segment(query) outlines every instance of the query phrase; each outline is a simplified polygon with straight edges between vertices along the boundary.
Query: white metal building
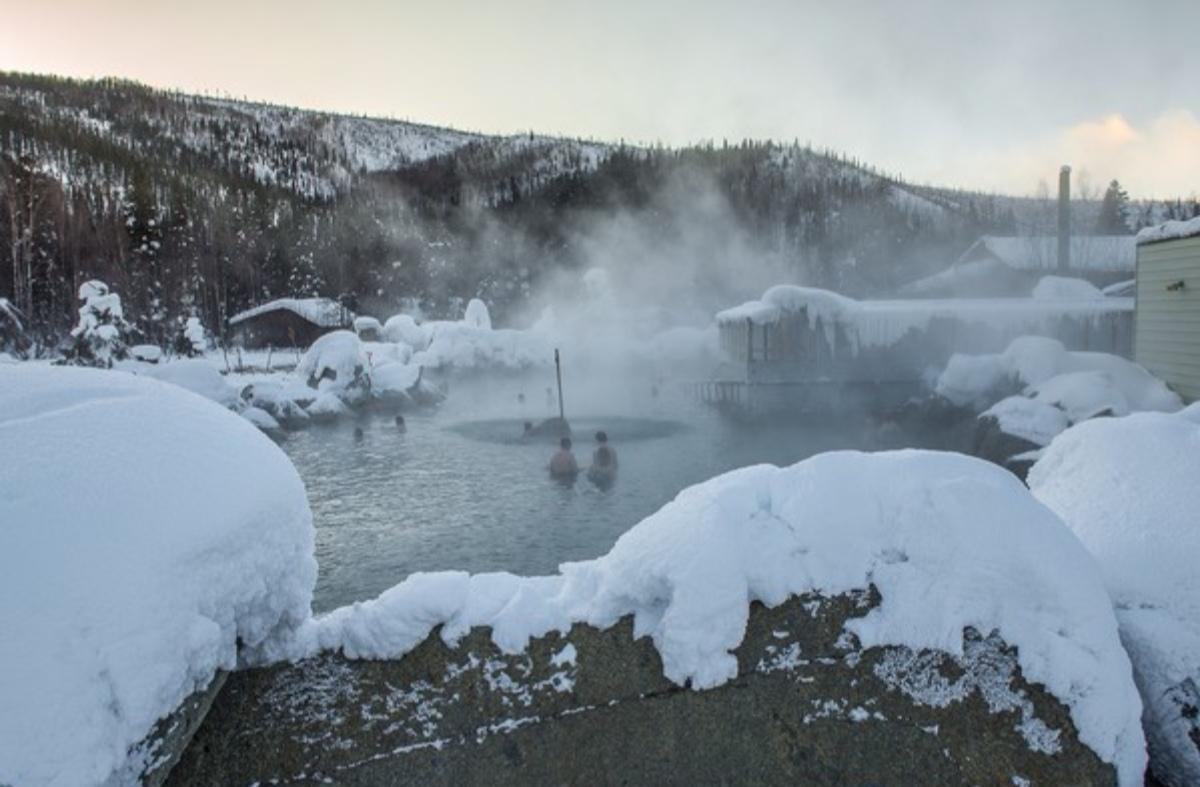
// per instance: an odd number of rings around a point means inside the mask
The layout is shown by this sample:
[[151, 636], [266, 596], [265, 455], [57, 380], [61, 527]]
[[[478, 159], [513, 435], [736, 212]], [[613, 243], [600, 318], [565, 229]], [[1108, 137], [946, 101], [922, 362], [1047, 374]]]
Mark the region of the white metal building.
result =
[[1134, 359], [1164, 381], [1189, 402], [1200, 399], [1200, 216], [1189, 221], [1173, 221], [1141, 231], [1137, 237], [1137, 277], [1134, 340]]

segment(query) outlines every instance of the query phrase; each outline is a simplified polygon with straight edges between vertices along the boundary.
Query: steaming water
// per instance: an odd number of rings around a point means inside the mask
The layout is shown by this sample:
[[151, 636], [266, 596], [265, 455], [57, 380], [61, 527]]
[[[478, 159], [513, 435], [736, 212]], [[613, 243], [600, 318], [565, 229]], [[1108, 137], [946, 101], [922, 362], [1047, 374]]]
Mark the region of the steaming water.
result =
[[[872, 431], [856, 424], [750, 426], [729, 422], [698, 406], [657, 404], [640, 417], [572, 417], [576, 455], [582, 467], [589, 465], [593, 430], [604, 427], [619, 455], [620, 471], [614, 487], [599, 490], [582, 473], [573, 485], [555, 482], [545, 470], [555, 442], [522, 440], [522, 418], [472, 418], [470, 413], [439, 412], [409, 415], [407, 432], [399, 433], [390, 415], [378, 414], [289, 434], [282, 444], [303, 477], [314, 514], [320, 572], [313, 606], [318, 612], [375, 596], [413, 572], [454, 569], [473, 572], [504, 571], [528, 575], [554, 573], [561, 562], [594, 558], [607, 552], [622, 533], [672, 499], [682, 488], [742, 465], [764, 462], [787, 464], [828, 449], [877, 447]], [[354, 426], [364, 429], [363, 440], [354, 439]]]

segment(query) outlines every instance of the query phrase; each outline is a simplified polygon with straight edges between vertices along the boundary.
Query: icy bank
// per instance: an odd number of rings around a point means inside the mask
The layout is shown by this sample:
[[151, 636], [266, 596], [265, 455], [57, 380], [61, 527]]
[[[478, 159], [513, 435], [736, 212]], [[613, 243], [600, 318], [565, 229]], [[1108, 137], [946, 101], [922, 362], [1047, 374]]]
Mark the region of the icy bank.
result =
[[441, 624], [443, 639], [452, 644], [476, 627], [488, 627], [495, 644], [506, 653], [522, 652], [532, 639], [583, 622], [604, 629], [632, 614], [635, 637], [649, 635], [661, 655], [666, 678], [699, 689], [718, 686], [738, 674], [734, 651], [744, 637], [752, 600], [775, 606], [798, 594], [833, 596], [875, 587], [883, 598], [877, 608], [845, 626], [866, 647], [896, 645], [962, 655], [964, 628], [997, 633], [1014, 646], [1025, 678], [1042, 684], [1069, 708], [1081, 740], [1103, 760], [1117, 765], [1123, 784], [1139, 784], [1144, 761], [1139, 702], [1109, 601], [1094, 563], [1075, 538], [1008, 473], [985, 462], [954, 454], [905, 451], [870, 455], [853, 452], [827, 453], [786, 468], [762, 465], [743, 468], [692, 487], [621, 537], [609, 554], [594, 561], [564, 564], [558, 576], [523, 578], [505, 574], [470, 575], [456, 572], [417, 574], [371, 601], [341, 608], [303, 628], [276, 656], [303, 656], [334, 648], [353, 658], [398, 658], [411, 650]]
[[181, 388], [143, 377], [95, 370], [22, 364], [0, 367], [0, 645], [0, 783], [17, 785], [126, 783], [134, 780], [156, 753], [135, 748], [158, 720], [238, 659], [238, 642], [250, 649], [265, 647], [308, 617], [316, 570], [311, 519], [302, 483], [283, 453], [241, 417]]
[[1145, 706], [1144, 721], [1153, 767], [1160, 781], [1173, 785], [1200, 784], [1200, 722], [1194, 713], [1200, 696], [1200, 548], [1200, 426], [1195, 407], [1176, 415], [1149, 413], [1092, 421], [1073, 427], [1056, 438], [1028, 474], [1033, 495], [1059, 514], [1097, 560], [1114, 603], [1123, 641], [1130, 656]]
[[1172, 412], [1182, 407], [1181, 399], [1163, 383], [1138, 364], [1108, 353], [1069, 351], [1057, 340], [1034, 336], [1017, 337], [1002, 353], [977, 355], [955, 354], [936, 382], [935, 391], [955, 404], [983, 408], [1014, 389], [1022, 392], [994, 404], [981, 415], [995, 417], [1004, 431], [1043, 446], [1068, 426], [1104, 413], [1119, 416], [1138, 411]]

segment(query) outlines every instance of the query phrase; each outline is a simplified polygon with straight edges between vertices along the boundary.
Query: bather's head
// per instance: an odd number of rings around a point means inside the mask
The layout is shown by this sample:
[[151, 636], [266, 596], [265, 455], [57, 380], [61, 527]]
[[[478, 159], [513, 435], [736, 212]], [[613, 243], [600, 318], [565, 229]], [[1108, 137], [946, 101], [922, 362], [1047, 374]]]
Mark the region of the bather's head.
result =
[[570, 438], [566, 437], [562, 437], [560, 441], [560, 446], [562, 450], [570, 450], [572, 446], [572, 442]]
[[601, 430], [595, 433], [595, 439], [598, 443], [602, 444], [606, 444], [608, 440], [608, 437], [605, 431]]

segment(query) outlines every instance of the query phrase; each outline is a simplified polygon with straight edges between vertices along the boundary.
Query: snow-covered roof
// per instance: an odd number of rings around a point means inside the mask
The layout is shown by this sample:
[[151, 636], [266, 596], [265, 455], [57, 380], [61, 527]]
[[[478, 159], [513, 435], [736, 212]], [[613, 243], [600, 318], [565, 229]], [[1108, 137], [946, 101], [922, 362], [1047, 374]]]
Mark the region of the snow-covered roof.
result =
[[[1053, 269], [1057, 266], [1058, 240], [1056, 236], [985, 236], [981, 237], [965, 251], [956, 264], [960, 265], [988, 254], [1014, 269], [1021, 270]], [[1093, 236], [1075, 235], [1070, 238], [1070, 269], [1100, 272], [1133, 272], [1136, 262], [1136, 242], [1134, 236]]]
[[1189, 220], [1183, 221], [1174, 220], [1140, 230], [1136, 237], [1136, 244], [1140, 245], [1184, 238], [1200, 236], [1200, 215]]
[[337, 302], [328, 298], [315, 297], [313, 298], [286, 298], [274, 300], [234, 315], [229, 321], [230, 325], [235, 325], [259, 315], [278, 310], [288, 310], [320, 327], [342, 327], [353, 316]]
[[721, 326], [742, 323], [748, 320], [757, 325], [772, 324], [787, 314], [805, 310], [810, 326], [815, 327], [819, 318], [827, 334], [835, 323], [847, 329], [853, 342], [859, 347], [887, 346], [895, 343], [911, 329], [925, 329], [933, 319], [956, 319], [966, 323], [980, 323], [1007, 329], [1023, 326], [1030, 331], [1047, 321], [1065, 316], [1089, 318], [1106, 314], [1134, 311], [1134, 299], [1117, 297], [977, 298], [856, 300], [820, 289], [781, 285], [772, 288], [760, 299], [717, 313], [716, 320]]

